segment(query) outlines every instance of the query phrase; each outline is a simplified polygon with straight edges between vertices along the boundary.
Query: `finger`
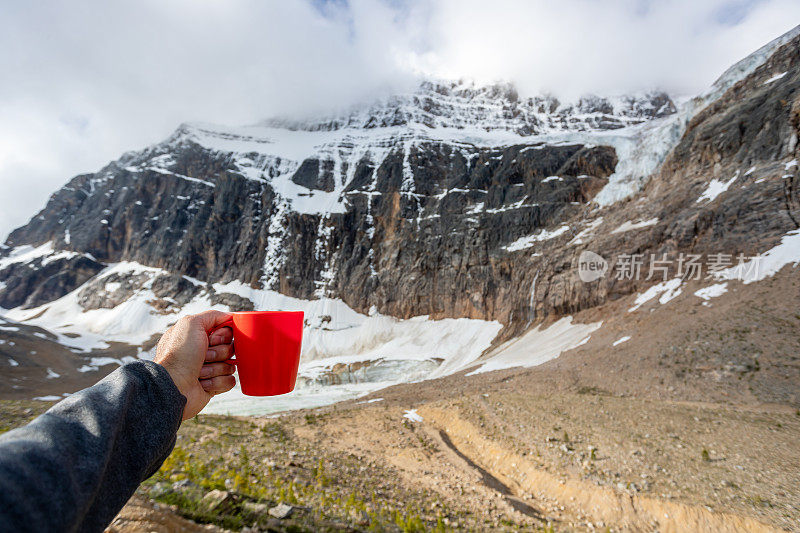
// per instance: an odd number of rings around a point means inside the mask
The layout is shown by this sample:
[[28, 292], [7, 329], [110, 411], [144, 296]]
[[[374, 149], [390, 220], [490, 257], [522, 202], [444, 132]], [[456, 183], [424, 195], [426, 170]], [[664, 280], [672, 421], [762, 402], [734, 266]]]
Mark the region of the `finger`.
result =
[[229, 344], [233, 339], [233, 333], [231, 327], [224, 327], [214, 331], [209, 337], [209, 346], [214, 346], [222, 344]]
[[191, 320], [197, 324], [201, 328], [205, 331], [210, 331], [216, 327], [224, 323], [232, 317], [233, 314], [215, 310], [209, 310], [192, 316]]
[[235, 366], [222, 362], [215, 363], [204, 364], [201, 368], [199, 376], [199, 379], [203, 380], [219, 376], [223, 376], [232, 375], [235, 370]]
[[234, 353], [233, 344], [222, 344], [220, 345], [211, 347], [207, 349], [205, 357], [205, 363], [223, 361], [231, 358]]
[[225, 392], [229, 391], [235, 386], [236, 380], [234, 376], [219, 376], [207, 379], [200, 380], [201, 385], [206, 392], [213, 394]]

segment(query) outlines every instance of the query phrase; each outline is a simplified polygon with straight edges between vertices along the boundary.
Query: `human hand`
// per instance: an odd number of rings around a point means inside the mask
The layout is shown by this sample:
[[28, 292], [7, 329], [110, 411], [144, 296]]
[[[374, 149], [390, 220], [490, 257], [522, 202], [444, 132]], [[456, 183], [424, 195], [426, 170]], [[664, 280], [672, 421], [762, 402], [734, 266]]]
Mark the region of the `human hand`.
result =
[[183, 414], [183, 421], [191, 418], [201, 411], [215, 394], [225, 392], [232, 389], [236, 382], [233, 373], [236, 367], [226, 362], [233, 354], [232, 340], [234, 335], [229, 327], [220, 328], [209, 335], [209, 332], [231, 318], [231, 314], [212, 310], [197, 314], [184, 316], [164, 333], [158, 344], [154, 361], [164, 367], [170, 375], [181, 394], [186, 397], [187, 401]]

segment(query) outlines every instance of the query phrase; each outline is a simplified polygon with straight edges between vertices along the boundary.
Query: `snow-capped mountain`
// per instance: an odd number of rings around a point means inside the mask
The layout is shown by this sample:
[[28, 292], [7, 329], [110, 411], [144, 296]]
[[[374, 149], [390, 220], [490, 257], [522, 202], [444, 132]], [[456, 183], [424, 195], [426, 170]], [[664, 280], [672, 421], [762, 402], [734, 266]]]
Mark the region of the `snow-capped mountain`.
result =
[[[414, 379], [444, 374], [469, 366], [493, 343], [510, 338], [546, 317], [567, 315], [638, 290], [649, 282], [606, 277], [590, 284], [580, 281], [574, 267], [582, 251], [596, 252], [611, 262], [624, 253], [755, 253], [779, 244], [800, 218], [792, 161], [797, 154], [798, 29], [772, 42], [727, 71], [708, 92], [677, 106], [664, 92], [611, 98], [587, 97], [568, 104], [550, 96], [523, 98], [509, 85], [477, 86], [460, 82], [424, 82], [415, 93], [395, 96], [335, 116], [303, 121], [269, 120], [245, 128], [186, 123], [162, 143], [124, 155], [97, 172], [72, 178], [27, 225], [12, 232], [0, 254], [0, 306], [10, 320], [51, 330], [62, 344], [78, 350], [105, 349], [113, 341], [135, 346], [132, 355], [148, 350], [155, 336], [182, 313], [213, 306], [225, 309], [303, 309], [308, 314], [304, 356], [307, 380], [334, 380], [319, 369], [379, 360], [388, 373]], [[36, 357], [13, 358], [34, 366]]]
[[350, 112], [309, 121], [299, 121], [272, 119], [264, 121], [262, 125], [309, 131], [332, 131], [350, 128], [367, 129], [419, 125], [432, 129], [475, 129], [485, 131], [510, 131], [522, 136], [540, 135], [546, 133], [617, 129], [675, 113], [675, 106], [666, 93], [656, 92], [636, 96], [630, 95], [608, 98], [589, 95], [574, 103], [563, 104], [554, 96], [521, 98], [512, 84], [497, 84], [482, 86], [461, 81], [426, 81], [412, 94], [395, 95], [370, 105], [357, 107]]
[[[22, 233], [46, 233], [57, 248], [86, 251], [101, 262], [130, 259], [208, 280], [237, 280], [306, 297], [337, 293], [330, 286], [332, 216], [358, 212], [356, 224], [370, 240], [376, 232], [375, 215], [381, 209], [379, 195], [396, 190], [406, 204], [402, 219], [412, 221], [415, 230], [440, 216], [440, 204], [461, 195], [472, 196], [506, 188], [502, 183], [488, 187], [498, 169], [523, 161], [526, 168], [506, 168], [505, 173], [528, 173], [530, 177], [514, 176], [515, 188], [484, 199], [467, 199], [468, 220], [484, 210], [497, 216], [506, 211], [528, 211], [540, 224], [575, 200], [586, 202], [605, 184], [618, 162], [614, 145], [636, 138], [637, 124], [676, 113], [672, 102], [664, 93], [613, 99], [588, 97], [573, 105], [561, 105], [552, 97], [521, 100], [510, 85], [482, 87], [423, 83], [416, 93], [388, 99], [353, 111], [348, 115], [319, 122], [291, 123], [269, 121], [255, 126], [234, 128], [186, 123], [165, 141], [141, 151], [128, 153], [94, 174], [78, 176], [52, 198], [49, 207], [26, 227], [11, 234], [7, 245], [14, 247], [31, 239]], [[306, 214], [321, 217], [314, 223], [316, 235], [304, 235], [308, 248], [296, 251], [319, 262], [295, 281], [281, 280], [281, 266], [292, 263], [286, 243], [292, 241], [288, 218]], [[212, 234], [224, 233], [226, 260], [204, 259], [208, 245], [195, 242], [201, 235], [193, 225], [222, 210], [243, 224], [216, 224]], [[18, 289], [0, 302], [8, 308], [40, 302], [38, 294]], [[530, 178], [559, 174], [573, 179], [541, 190]], [[431, 167], [463, 175], [429, 176]], [[233, 198], [220, 198], [220, 189], [230, 187], [237, 189]], [[246, 257], [231, 270], [230, 259]], [[152, 180], [152, 196], [141, 189]], [[532, 228], [525, 224], [511, 233], [526, 232]], [[509, 163], [506, 152], [521, 154]], [[540, 208], [539, 196], [553, 206]], [[367, 260], [370, 278], [376, 266]], [[609, 136], [608, 130], [625, 130]]]

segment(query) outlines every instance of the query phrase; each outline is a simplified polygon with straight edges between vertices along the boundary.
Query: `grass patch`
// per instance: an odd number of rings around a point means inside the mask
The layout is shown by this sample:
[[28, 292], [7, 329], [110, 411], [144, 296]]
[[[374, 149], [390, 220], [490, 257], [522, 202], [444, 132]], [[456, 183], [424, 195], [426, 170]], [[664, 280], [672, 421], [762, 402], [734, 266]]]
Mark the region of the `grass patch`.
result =
[[[237, 421], [218, 417], [204, 417], [201, 424], [190, 424], [191, 431], [181, 436], [178, 444], [159, 470], [146, 484], [145, 492], [158, 501], [176, 506], [180, 514], [194, 521], [213, 524], [232, 530], [255, 524], [265, 526], [269, 518], [264, 511], [260, 516], [252, 514], [252, 504], [266, 504], [266, 509], [284, 502], [297, 508], [290, 518], [281, 521], [282, 527], [299, 531], [331, 531], [353, 528], [361, 530], [414, 532], [447, 530], [441, 516], [449, 514], [441, 504], [436, 515], [420, 513], [425, 497], [410, 497], [397, 487], [387, 488], [384, 483], [391, 474], [368, 471], [362, 460], [352, 455], [317, 457], [318, 452], [292, 439], [293, 433], [280, 421], [271, 422], [233, 442], [217, 437], [228, 435]], [[201, 503], [204, 495], [214, 489], [227, 491], [235, 496], [232, 503], [220, 506], [218, 510], [210, 511]], [[209, 426], [217, 430], [219, 435], [209, 436]], [[173, 489], [173, 484], [183, 480], [190, 481]]]

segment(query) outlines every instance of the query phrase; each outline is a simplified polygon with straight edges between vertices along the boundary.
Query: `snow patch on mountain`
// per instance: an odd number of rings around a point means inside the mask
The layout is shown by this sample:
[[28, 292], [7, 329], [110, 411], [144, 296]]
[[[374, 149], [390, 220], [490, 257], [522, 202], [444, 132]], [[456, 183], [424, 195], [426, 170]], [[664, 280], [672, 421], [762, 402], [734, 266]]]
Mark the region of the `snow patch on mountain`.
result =
[[783, 72], [775, 75], [768, 79], [763, 83], [763, 85], [767, 85], [772, 83], [783, 78], [789, 72]]
[[726, 282], [711, 285], [698, 290], [694, 292], [694, 295], [706, 301], [707, 301], [713, 298], [718, 297], [727, 292], [728, 283]]
[[728, 190], [731, 184], [736, 181], [739, 175], [738, 170], [735, 175], [727, 181], [724, 182], [714, 179], [710, 181], [706, 189], [701, 196], [697, 199], [697, 203], [704, 202], [709, 203], [715, 200], [719, 195]]
[[611, 232], [613, 234], [624, 233], [632, 230], [639, 229], [647, 227], [652, 226], [658, 223], [659, 219], [657, 217], [651, 219], [639, 222], [634, 223], [630, 221], [626, 221]]
[[536, 242], [539, 242], [555, 238], [569, 231], [571, 227], [565, 225], [550, 231], [544, 229], [537, 233], [532, 235], [522, 237], [504, 247], [505, 251], [513, 252], [523, 250], [534, 246]]
[[612, 347], [615, 347], [631, 339], [631, 337], [629, 336], [623, 336], [618, 339], [612, 343]]
[[[114, 274], [130, 275], [137, 274], [148, 274], [149, 280], [142, 285], [121, 304], [111, 309], [97, 309], [85, 310], [79, 303], [79, 294], [84, 287], [79, 288], [54, 301], [32, 309], [15, 308], [7, 311], [5, 315], [16, 321], [41, 327], [49, 330], [58, 336], [58, 342], [68, 347], [87, 352], [96, 349], [104, 349], [110, 347], [109, 342], [119, 342], [134, 345], [142, 345], [153, 335], [162, 332], [176, 320], [174, 316], [156, 313], [148, 302], [156, 299], [150, 287], [153, 278], [159, 274], [167, 274], [164, 270], [129, 262], [123, 262], [106, 267], [95, 279], [101, 280]], [[186, 306], [182, 311], [186, 313], [199, 312], [213, 306], [207, 301]]]
[[[305, 300], [290, 297], [271, 290], [256, 289], [237, 281], [226, 283], [214, 283], [212, 288], [218, 293], [236, 294], [251, 301], [256, 309], [305, 311], [301, 375], [311, 379], [338, 364], [373, 361], [427, 362], [428, 371], [418, 377], [426, 379], [448, 374], [463, 368], [479, 357], [489, 346], [502, 327], [500, 323], [465, 318], [433, 320], [426, 316], [398, 319], [372, 312], [368, 315], [358, 313], [340, 300], [329, 299]], [[165, 270], [128, 262], [109, 265], [94, 278], [101, 283], [105, 278], [124, 276], [129, 279], [139, 275], [143, 280], [123, 302], [113, 308], [85, 310], [80, 304], [81, 287], [54, 301], [33, 309], [16, 308], [5, 312], [10, 319], [50, 330], [57, 335], [60, 343], [80, 351], [108, 348], [111, 341], [140, 346], [153, 336], [161, 333], [178, 319], [178, 309], [172, 312], [158, 311], [151, 305], [157, 299], [151, 288], [155, 277], [168, 274]], [[209, 291], [203, 290], [181, 309], [179, 314], [192, 314], [208, 309], [230, 311], [227, 306], [213, 303]], [[93, 358], [83, 370], [88, 371], [120, 360]], [[408, 379], [408, 376], [392, 375], [386, 379]]]
[[516, 367], [530, 367], [542, 364], [557, 357], [563, 352], [577, 347], [587, 342], [591, 334], [601, 326], [602, 322], [583, 324], [573, 324], [571, 315], [560, 319], [555, 323], [544, 329], [539, 325], [525, 334], [505, 343], [492, 352], [481, 366], [466, 375], [471, 375], [486, 372]]
[[681, 294], [682, 290], [681, 285], [682, 281], [681, 278], [675, 278], [670, 280], [664, 281], [650, 287], [645, 292], [638, 295], [634, 302], [634, 306], [629, 309], [628, 312], [633, 312], [637, 310], [644, 304], [658, 296], [660, 304], [665, 304]]
[[26, 245], [15, 247], [7, 256], [0, 258], [0, 270], [16, 263], [29, 263], [35, 259], [45, 257], [54, 253], [53, 242], [48, 242], [37, 247]]
[[783, 236], [780, 244], [747, 261], [714, 274], [718, 280], [739, 280], [746, 284], [762, 280], [774, 275], [785, 266], [791, 264], [796, 268], [800, 263], [800, 230], [793, 230]]

